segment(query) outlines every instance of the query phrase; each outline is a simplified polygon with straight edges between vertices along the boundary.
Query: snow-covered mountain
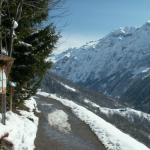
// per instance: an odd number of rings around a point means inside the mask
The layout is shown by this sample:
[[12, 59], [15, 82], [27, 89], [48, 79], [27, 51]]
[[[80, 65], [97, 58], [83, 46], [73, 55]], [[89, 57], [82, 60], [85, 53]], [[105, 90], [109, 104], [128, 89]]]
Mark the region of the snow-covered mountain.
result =
[[55, 63], [52, 71], [63, 77], [81, 85], [83, 85], [89, 88], [97, 91], [101, 91], [106, 94], [118, 98], [122, 99], [128, 102], [137, 108], [145, 111], [150, 112], [150, 65], [150, 20], [142, 26], [138, 28], [129, 27], [121, 28], [109, 34], [103, 38], [95, 42], [91, 42], [79, 48], [69, 49], [56, 57], [57, 62]]

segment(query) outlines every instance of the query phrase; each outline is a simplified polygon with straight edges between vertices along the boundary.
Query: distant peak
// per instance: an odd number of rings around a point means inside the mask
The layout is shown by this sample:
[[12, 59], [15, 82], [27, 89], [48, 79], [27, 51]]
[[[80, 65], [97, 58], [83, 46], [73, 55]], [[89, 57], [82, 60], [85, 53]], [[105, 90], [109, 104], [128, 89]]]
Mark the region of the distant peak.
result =
[[99, 42], [96, 40], [94, 41], [85, 42], [87, 43], [81, 47], [83, 48], [87, 48], [92, 46], [93, 47]]
[[146, 23], [146, 24], [150, 24], [150, 20], [149, 19]]
[[141, 27], [150, 27], [150, 20], [146, 21], [144, 25]]
[[120, 31], [120, 33], [124, 33], [125, 34], [126, 33], [125, 28], [126, 27], [120, 27], [118, 31]]
[[112, 32], [111, 31], [111, 35], [115, 36], [119, 36], [125, 34], [124, 28], [120, 27], [119, 29], [115, 30]]
[[134, 32], [136, 29], [135, 27], [120, 27], [119, 29], [112, 32], [111, 35], [116, 37], [121, 36], [123, 36]]

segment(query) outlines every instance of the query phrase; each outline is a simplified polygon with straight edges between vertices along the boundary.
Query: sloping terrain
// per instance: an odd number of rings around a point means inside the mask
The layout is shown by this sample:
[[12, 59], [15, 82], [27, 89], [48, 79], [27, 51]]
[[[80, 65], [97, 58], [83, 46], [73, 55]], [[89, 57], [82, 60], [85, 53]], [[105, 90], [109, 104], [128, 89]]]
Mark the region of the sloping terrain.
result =
[[131, 105], [136, 108], [146, 112], [150, 112], [150, 58], [150, 20], [142, 26], [138, 28], [121, 28], [109, 34], [103, 38], [95, 42], [91, 42], [79, 48], [70, 49], [60, 55], [56, 56], [56, 63], [55, 63], [52, 71], [61, 76], [72, 81], [81, 85], [89, 88], [93, 90], [100, 91], [115, 98], [123, 100]]
[[[69, 109], [75, 116], [81, 120], [87, 125], [89, 126], [91, 130], [99, 140], [100, 144], [102, 142], [107, 150], [142, 150], [148, 150], [150, 149], [140, 142], [136, 140], [130, 136], [124, 133], [111, 124], [106, 121], [97, 115], [90, 111], [86, 108], [78, 104], [77, 104], [71, 100], [66, 99], [59, 97], [55, 94], [51, 94], [43, 92], [38, 92], [38, 95], [44, 96], [45, 98], [49, 98], [50, 103], [52, 98], [55, 102], [60, 102], [65, 107]], [[62, 129], [64, 126], [64, 124], [67, 125], [67, 123], [59, 123], [66, 120], [67, 122], [66, 114], [64, 112], [59, 114], [58, 112], [53, 112], [51, 113], [50, 114], [50, 119], [48, 114], [48, 118], [50, 125], [50, 127], [54, 127], [59, 129], [58, 130]], [[64, 129], [71, 131], [69, 132], [73, 132], [70, 130], [70, 126], [69, 126]], [[76, 144], [77, 148], [80, 144], [80, 139], [78, 144], [77, 142]], [[90, 137], [90, 134], [89, 137], [86, 137], [87, 141]], [[52, 119], [55, 122], [53, 123], [52, 124]], [[54, 137], [57, 135], [55, 134], [52, 136]], [[68, 141], [67, 139], [66, 146], [67, 146]], [[50, 111], [54, 109], [50, 108]], [[62, 117], [64, 114], [66, 115], [63, 117], [62, 119]], [[80, 123], [78, 127], [80, 128]], [[68, 116], [70, 114], [69, 112]], [[68, 142], [70, 143], [72, 141]], [[54, 119], [52, 118], [55, 117]], [[66, 119], [63, 119], [64, 118], [66, 118]], [[70, 138], [68, 139], [71, 140]], [[93, 146], [92, 149], [94, 148]], [[60, 116], [61, 114], [61, 118]]]
[[105, 96], [101, 93], [96, 92], [77, 85], [77, 84], [72, 83], [72, 82], [61, 77], [51, 72], [47, 72], [47, 73], [42, 83], [42, 86], [41, 86], [44, 91], [51, 93], [56, 93], [61, 96], [69, 99], [73, 99], [78, 102], [81, 103], [83, 103], [83, 99], [86, 97], [87, 97], [93, 101], [98, 103], [100, 105], [106, 107], [112, 108], [116, 108], [123, 104], [118, 103], [118, 101], [107, 96]]
[[85, 107], [86, 108], [98, 116], [99, 116], [114, 125], [122, 131], [130, 135], [139, 141], [150, 147], [150, 115], [146, 113], [132, 109], [123, 104], [118, 103], [116, 100], [110, 98], [98, 93], [87, 90], [75, 85], [75, 84], [62, 78], [50, 73], [49, 72], [49, 76], [47, 76], [43, 82], [42, 89], [48, 93], [57, 94], [58, 97], [69, 99], [81, 106]]

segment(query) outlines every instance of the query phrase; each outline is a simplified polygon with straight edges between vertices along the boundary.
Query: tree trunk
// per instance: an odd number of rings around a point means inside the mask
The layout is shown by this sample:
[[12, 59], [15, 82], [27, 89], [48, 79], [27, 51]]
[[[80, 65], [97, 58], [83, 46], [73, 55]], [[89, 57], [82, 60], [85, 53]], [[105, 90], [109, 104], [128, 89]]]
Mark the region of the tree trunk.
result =
[[0, 0], [0, 55], [2, 51], [2, 6], [3, 0]]
[[11, 24], [12, 24], [10, 31], [10, 38], [9, 49], [8, 54], [11, 58], [13, 50], [14, 37], [13, 33], [14, 35], [14, 21], [17, 21], [18, 22], [20, 18], [22, 13], [23, 1], [24, 0], [20, 0], [19, 4], [18, 5], [18, 9], [17, 7], [15, 19], [13, 19]]

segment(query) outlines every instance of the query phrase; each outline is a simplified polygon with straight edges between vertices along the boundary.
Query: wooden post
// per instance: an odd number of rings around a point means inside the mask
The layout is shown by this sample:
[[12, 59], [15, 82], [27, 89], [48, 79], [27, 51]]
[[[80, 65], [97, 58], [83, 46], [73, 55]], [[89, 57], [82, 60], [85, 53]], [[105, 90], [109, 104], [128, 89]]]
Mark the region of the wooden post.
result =
[[2, 66], [2, 124], [4, 124], [5, 126], [6, 122], [6, 89], [3, 89], [7, 87], [4, 87], [4, 69]]
[[12, 108], [13, 102], [14, 90], [16, 86], [16, 83], [11, 81], [9, 81], [10, 91], [9, 102], [10, 100], [10, 111], [12, 111], [12, 110], [13, 106]]
[[6, 94], [2, 94], [2, 124], [5, 125], [6, 123]]
[[7, 79], [10, 72], [10, 70], [14, 61], [15, 60], [11, 57], [9, 57], [5, 55], [0, 55], [0, 59], [1, 73], [1, 82], [0, 80], [1, 84], [0, 91], [1, 96], [2, 100], [1, 98], [2, 106], [2, 111], [1, 109], [2, 113], [2, 122], [5, 126], [6, 120], [6, 95]]
[[10, 84], [10, 111], [12, 111], [12, 103], [14, 90], [14, 86], [13, 88]]

